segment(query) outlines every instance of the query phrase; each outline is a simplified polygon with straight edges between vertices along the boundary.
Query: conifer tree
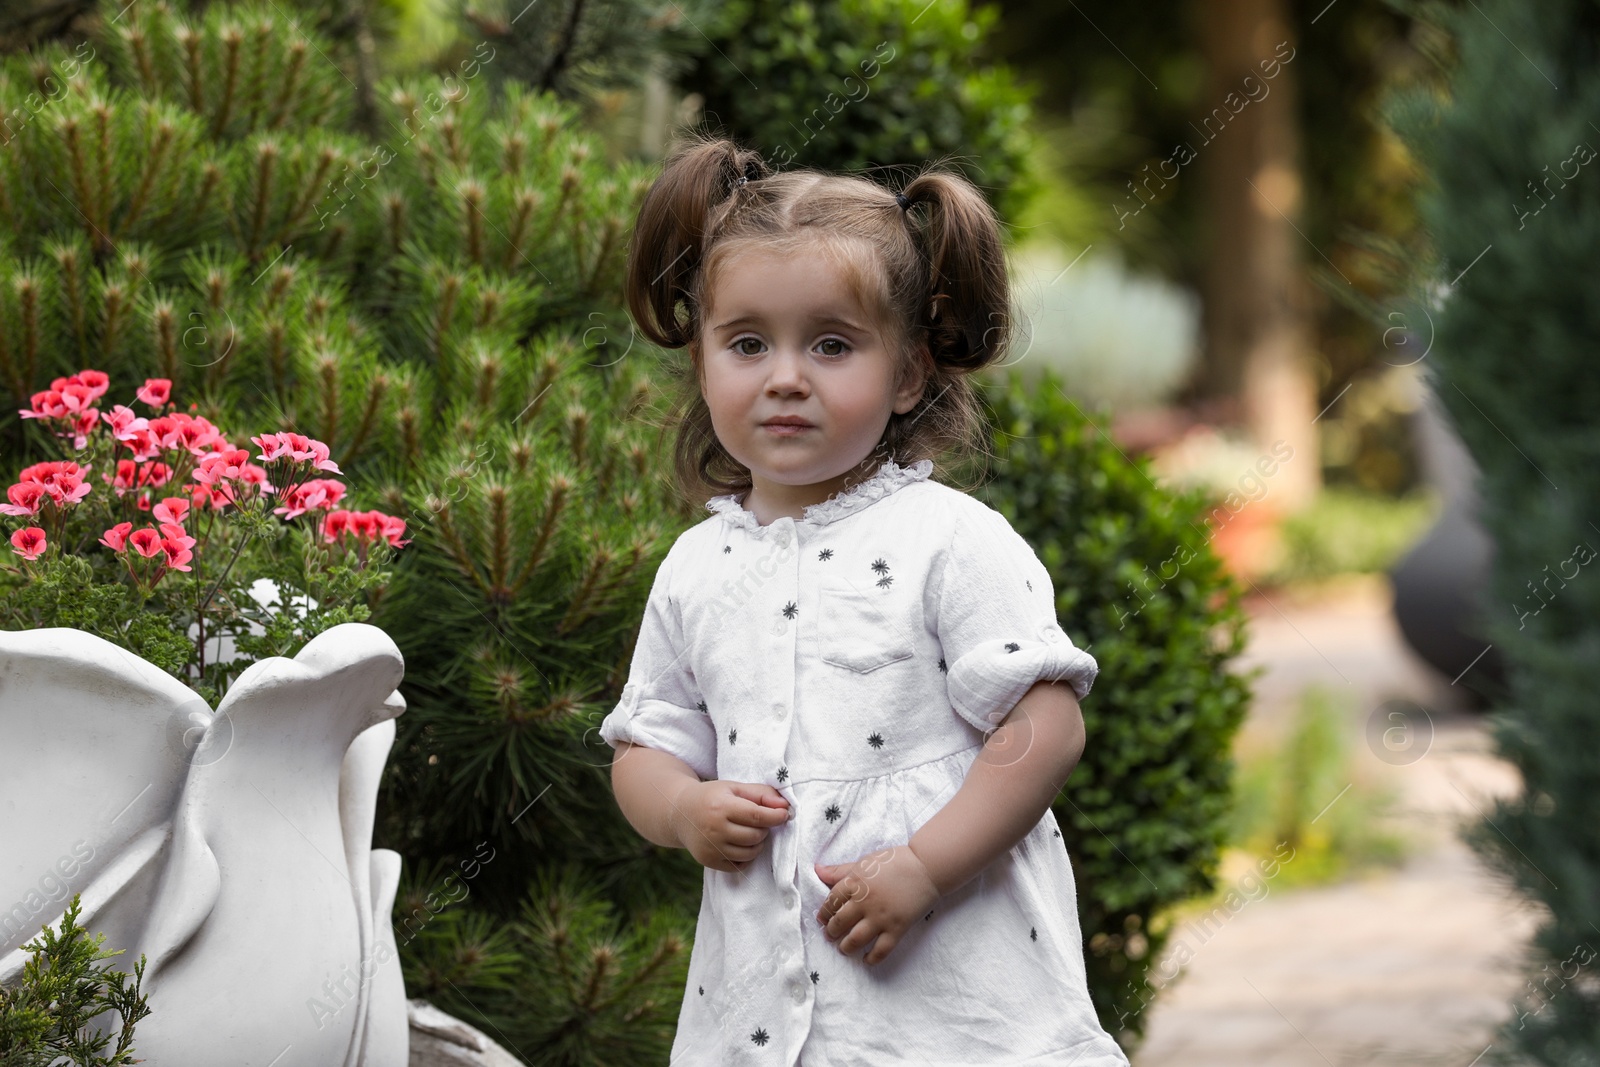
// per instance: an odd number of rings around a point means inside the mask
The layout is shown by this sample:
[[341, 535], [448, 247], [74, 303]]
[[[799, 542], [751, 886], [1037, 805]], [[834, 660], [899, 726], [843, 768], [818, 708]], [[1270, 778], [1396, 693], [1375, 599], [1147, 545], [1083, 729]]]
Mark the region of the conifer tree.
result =
[[1593, 339], [1600, 334], [1600, 305], [1593, 299], [1595, 249], [1600, 246], [1600, 197], [1594, 172], [1600, 131], [1600, 7], [1583, 0], [1553, 0], [1535, 5], [1484, 0], [1465, 8], [1429, 5], [1430, 18], [1448, 31], [1448, 93], [1411, 93], [1391, 103], [1391, 118], [1427, 167], [1430, 184], [1420, 206], [1434, 248], [1418, 269], [1422, 293], [1405, 312], [1408, 327], [1433, 341], [1428, 357], [1436, 390], [1481, 471], [1482, 518], [1496, 545], [1483, 641], [1501, 653], [1508, 668], [1508, 687], [1494, 694], [1493, 730], [1499, 753], [1519, 769], [1523, 789], [1481, 809], [1469, 836], [1483, 857], [1545, 911], [1527, 962], [1526, 982], [1484, 1061], [1574, 1066], [1600, 1061], [1600, 766], [1594, 755], [1600, 748], [1600, 582], [1593, 562], [1600, 549], [1600, 445], [1593, 414], [1600, 392], [1592, 365]]

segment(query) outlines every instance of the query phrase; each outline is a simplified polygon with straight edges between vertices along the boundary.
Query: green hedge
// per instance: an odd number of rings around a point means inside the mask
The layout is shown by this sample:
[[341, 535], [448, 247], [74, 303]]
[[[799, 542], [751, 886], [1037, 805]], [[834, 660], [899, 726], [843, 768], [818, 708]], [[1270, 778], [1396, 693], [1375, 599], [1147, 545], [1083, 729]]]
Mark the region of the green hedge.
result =
[[679, 81], [684, 90], [702, 93], [707, 121], [755, 148], [779, 170], [803, 166], [850, 173], [884, 165], [912, 165], [951, 154], [1004, 218], [1013, 219], [1037, 189], [1037, 177], [1028, 170], [1030, 95], [1008, 68], [983, 54], [999, 12], [993, 6], [969, 10], [967, 0], [849, 0], [820, 4], [802, 0], [728, 0], [705, 30], [713, 45]]

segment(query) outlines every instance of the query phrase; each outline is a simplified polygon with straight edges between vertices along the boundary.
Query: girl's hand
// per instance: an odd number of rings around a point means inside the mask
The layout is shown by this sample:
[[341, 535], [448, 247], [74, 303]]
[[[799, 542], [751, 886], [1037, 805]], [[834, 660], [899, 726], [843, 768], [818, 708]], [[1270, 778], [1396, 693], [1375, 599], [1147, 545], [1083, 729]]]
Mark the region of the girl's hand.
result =
[[924, 865], [907, 845], [889, 847], [850, 863], [834, 865], [813, 865], [820, 879], [832, 888], [817, 916], [829, 940], [837, 940], [839, 950], [847, 956], [877, 939], [863, 960], [868, 965], [881, 961], [891, 952], [910, 923], [921, 919], [940, 895]]
[[686, 785], [673, 800], [673, 819], [679, 841], [702, 866], [730, 873], [740, 873], [758, 853], [769, 832], [768, 827], [784, 824], [789, 817], [789, 803], [776, 789], [763, 783], [745, 783], [718, 779]]

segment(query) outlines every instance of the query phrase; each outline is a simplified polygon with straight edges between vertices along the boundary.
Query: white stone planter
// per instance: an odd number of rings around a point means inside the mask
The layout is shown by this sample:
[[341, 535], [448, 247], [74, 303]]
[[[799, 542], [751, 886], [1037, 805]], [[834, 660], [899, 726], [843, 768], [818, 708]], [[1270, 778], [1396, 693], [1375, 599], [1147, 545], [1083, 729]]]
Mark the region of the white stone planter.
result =
[[164, 1067], [252, 1064], [275, 1067], [405, 1067], [408, 1057], [407, 1003], [389, 918], [400, 872], [399, 854], [370, 848], [377, 789], [404, 702], [397, 691], [404, 665], [394, 641], [374, 626], [352, 623], [334, 627], [312, 640], [294, 659], [266, 658], [240, 674], [215, 713], [191, 689], [147, 662], [97, 637], [69, 628], [0, 633], [0, 982], [16, 979], [27, 956], [21, 946], [58, 921], [73, 893], [82, 893], [82, 926], [107, 935], [106, 947], [128, 950], [116, 963], [128, 971], [141, 953], [150, 958], [144, 984], [153, 1013], [136, 1026], [138, 1057]]

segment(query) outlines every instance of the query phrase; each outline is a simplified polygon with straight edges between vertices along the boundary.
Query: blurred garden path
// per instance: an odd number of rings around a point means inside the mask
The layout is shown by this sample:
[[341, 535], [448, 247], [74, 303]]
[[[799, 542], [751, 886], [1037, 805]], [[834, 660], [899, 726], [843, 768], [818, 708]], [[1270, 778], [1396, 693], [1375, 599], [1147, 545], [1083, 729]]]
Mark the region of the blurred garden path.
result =
[[[1508, 893], [1454, 834], [1454, 827], [1488, 809], [1487, 798], [1518, 789], [1516, 769], [1496, 758], [1480, 716], [1464, 709], [1460, 694], [1410, 653], [1389, 613], [1389, 584], [1377, 576], [1300, 603], [1277, 593], [1251, 599], [1251, 643], [1242, 665], [1267, 668], [1256, 684], [1257, 702], [1236, 746], [1243, 753], [1282, 736], [1304, 686], [1320, 682], [1347, 697], [1354, 773], [1392, 786], [1398, 797], [1394, 827], [1415, 843], [1403, 867], [1341, 884], [1240, 894], [1256, 898], [1220, 923], [1202, 929], [1187, 919], [1173, 931], [1193, 952], [1181, 976], [1163, 991], [1149, 1014], [1146, 1040], [1133, 1058], [1134, 1067], [1385, 1067], [1474, 1064], [1490, 1043], [1522, 981], [1516, 960], [1538, 921], [1538, 912]], [[1380, 759], [1367, 739], [1367, 720], [1385, 701], [1406, 698], [1426, 707], [1434, 734], [1423, 757], [1401, 764]], [[1244, 873], [1223, 871], [1223, 886]]]

